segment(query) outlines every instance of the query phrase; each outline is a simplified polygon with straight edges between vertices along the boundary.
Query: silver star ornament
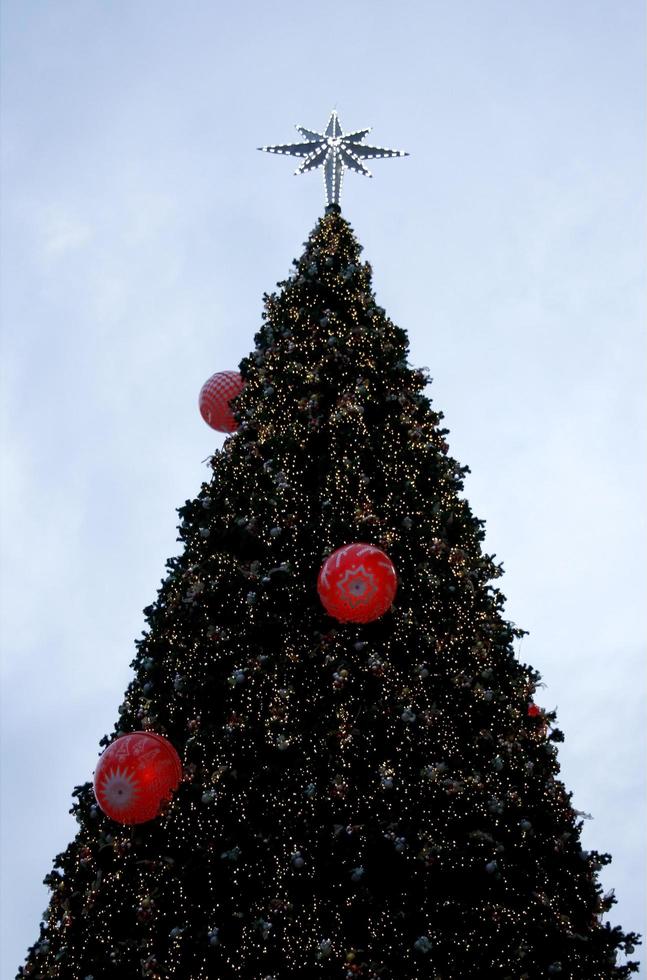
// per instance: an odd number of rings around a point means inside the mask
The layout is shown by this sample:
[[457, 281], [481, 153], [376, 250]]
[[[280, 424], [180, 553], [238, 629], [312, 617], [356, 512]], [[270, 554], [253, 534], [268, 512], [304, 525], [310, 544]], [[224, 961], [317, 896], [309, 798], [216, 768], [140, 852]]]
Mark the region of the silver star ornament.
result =
[[371, 178], [371, 173], [364, 165], [363, 160], [405, 156], [409, 154], [404, 151], [365, 145], [362, 142], [371, 129], [365, 129], [349, 133], [343, 133], [336, 110], [333, 111], [323, 134], [297, 125], [296, 130], [305, 138], [306, 142], [259, 147], [266, 152], [290, 155], [305, 158], [294, 174], [300, 174], [322, 167], [327, 204], [339, 207], [343, 172], [347, 169]]

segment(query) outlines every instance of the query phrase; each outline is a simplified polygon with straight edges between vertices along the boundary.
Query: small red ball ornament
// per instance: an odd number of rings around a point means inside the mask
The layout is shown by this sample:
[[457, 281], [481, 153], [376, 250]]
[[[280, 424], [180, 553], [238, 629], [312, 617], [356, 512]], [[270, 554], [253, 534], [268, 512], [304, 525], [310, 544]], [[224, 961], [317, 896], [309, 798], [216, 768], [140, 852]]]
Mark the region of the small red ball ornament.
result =
[[179, 756], [171, 743], [160, 735], [148, 732], [136, 732], [123, 735], [110, 744], [100, 757], [94, 776], [94, 793], [100, 807], [107, 816], [122, 824], [128, 825], [146, 822], [158, 816], [162, 804], [169, 799], [182, 778], [182, 767]]
[[207, 424], [217, 431], [228, 433], [235, 431], [238, 427], [238, 423], [234, 417], [230, 407], [230, 401], [240, 393], [244, 385], [241, 375], [235, 371], [223, 371], [213, 375], [204, 383], [199, 396], [199, 407], [201, 415]]
[[328, 613], [341, 622], [369, 622], [379, 618], [391, 607], [397, 588], [397, 575], [393, 564], [387, 555], [377, 547], [362, 543], [353, 543], [339, 548], [328, 557], [321, 568], [318, 579], [318, 590], [321, 601]]
[[534, 703], [530, 703], [527, 710], [528, 716], [533, 718], [539, 716], [542, 712], [540, 707]]

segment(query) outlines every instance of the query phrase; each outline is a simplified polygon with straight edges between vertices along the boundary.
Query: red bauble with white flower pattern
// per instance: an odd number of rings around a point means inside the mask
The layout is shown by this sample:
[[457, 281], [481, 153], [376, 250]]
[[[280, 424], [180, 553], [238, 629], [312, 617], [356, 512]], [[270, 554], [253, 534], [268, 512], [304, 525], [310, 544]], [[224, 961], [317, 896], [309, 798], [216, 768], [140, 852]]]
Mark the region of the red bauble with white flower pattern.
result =
[[233, 371], [223, 371], [215, 374], [207, 380], [200, 391], [199, 400], [200, 413], [207, 424], [217, 431], [227, 433], [233, 432], [238, 428], [238, 424], [231, 410], [230, 403], [242, 390], [244, 383], [240, 373]]
[[391, 607], [397, 588], [397, 575], [393, 564], [387, 555], [377, 547], [362, 543], [353, 543], [339, 548], [328, 557], [321, 568], [318, 579], [318, 590], [320, 598], [327, 612], [339, 621], [365, 623], [378, 619]]
[[94, 791], [98, 804], [107, 816], [124, 825], [138, 824], [152, 820], [159, 814], [162, 804], [170, 798], [182, 779], [182, 765], [176, 750], [168, 740], [159, 735], [148, 732], [136, 732], [121, 736], [111, 743], [100, 757], [94, 776]]

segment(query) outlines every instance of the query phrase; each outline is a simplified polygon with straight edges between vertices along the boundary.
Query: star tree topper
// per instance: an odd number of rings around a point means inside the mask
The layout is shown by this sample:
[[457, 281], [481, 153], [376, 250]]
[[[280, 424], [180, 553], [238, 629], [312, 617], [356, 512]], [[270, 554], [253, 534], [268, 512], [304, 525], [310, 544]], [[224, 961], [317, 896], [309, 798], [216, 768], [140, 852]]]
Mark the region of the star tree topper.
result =
[[324, 182], [326, 193], [327, 205], [339, 207], [341, 186], [344, 170], [349, 169], [368, 177], [372, 177], [371, 172], [363, 164], [362, 160], [404, 156], [409, 155], [404, 151], [364, 145], [362, 141], [371, 130], [365, 129], [350, 133], [343, 133], [336, 110], [333, 110], [324, 133], [320, 133], [297, 125], [296, 128], [305, 138], [307, 142], [259, 147], [262, 151], [290, 155], [305, 158], [294, 174], [299, 174], [322, 167], [324, 172]]

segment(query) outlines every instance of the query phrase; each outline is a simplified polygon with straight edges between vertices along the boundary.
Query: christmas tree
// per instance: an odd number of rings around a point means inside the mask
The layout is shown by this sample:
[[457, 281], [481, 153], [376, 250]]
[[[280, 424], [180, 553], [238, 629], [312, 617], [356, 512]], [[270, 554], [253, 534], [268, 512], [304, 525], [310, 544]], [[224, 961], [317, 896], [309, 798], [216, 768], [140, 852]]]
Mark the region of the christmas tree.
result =
[[[370, 267], [338, 205], [341, 170], [362, 159], [332, 126], [324, 151], [306, 130], [306, 164], [324, 165], [330, 203], [278, 293], [268, 295], [254, 350], [239, 366], [244, 388], [232, 403], [236, 429], [212, 459], [213, 477], [180, 509], [182, 553], [171, 560], [156, 601], [145, 610], [148, 628], [138, 642], [133, 675], [107, 747], [138, 731], [164, 737], [182, 759], [182, 779], [169, 800], [141, 823], [109, 818], [90, 782], [74, 790], [79, 833], [46, 877], [53, 893], [39, 936], [18, 976], [67, 980], [149, 977], [161, 980], [294, 980], [305, 977], [464, 980], [468, 978], [624, 978], [638, 969], [629, 956], [638, 938], [602, 921], [615, 899], [603, 895], [596, 875], [610, 857], [580, 847], [581, 820], [558, 776], [556, 717], [534, 701], [540, 675], [515, 657], [517, 630], [503, 616], [504, 597], [494, 584], [502, 570], [483, 549], [484, 527], [461, 494], [465, 470], [449, 454], [442, 417], [424, 393], [429, 378], [408, 364], [407, 336], [375, 301]], [[397, 594], [381, 616], [370, 604], [393, 598], [366, 558], [332, 584], [348, 615], [331, 601], [319, 571], [339, 547], [372, 544], [397, 573]], [[118, 792], [129, 793], [129, 771], [122, 770]]]

